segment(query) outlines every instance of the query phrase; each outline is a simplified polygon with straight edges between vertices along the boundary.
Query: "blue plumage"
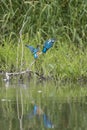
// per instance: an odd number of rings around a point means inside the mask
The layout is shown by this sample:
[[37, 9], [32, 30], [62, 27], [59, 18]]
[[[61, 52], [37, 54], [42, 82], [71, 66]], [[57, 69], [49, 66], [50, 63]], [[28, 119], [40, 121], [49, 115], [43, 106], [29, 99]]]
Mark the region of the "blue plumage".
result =
[[46, 114], [43, 114], [43, 118], [44, 126], [47, 128], [54, 128], [54, 126], [50, 120], [48, 118]]
[[34, 47], [29, 45], [25, 45], [26, 47], [30, 49], [30, 51], [34, 54], [38, 52], [39, 50], [39, 48], [34, 48]]
[[34, 47], [29, 45], [25, 45], [26, 47], [30, 49], [30, 50], [34, 56], [35, 59], [39, 58], [38, 57], [39, 48], [34, 48]]
[[48, 40], [44, 43], [43, 48], [41, 52], [39, 51], [39, 47], [35, 48], [34, 47], [29, 45], [25, 45], [26, 47], [30, 49], [31, 53], [33, 54], [35, 59], [37, 59], [38, 58], [40, 54], [45, 53], [52, 47], [55, 41], [55, 39], [50, 39]]
[[27, 117], [30, 119], [37, 115], [38, 107], [39, 106], [35, 105], [34, 104], [33, 111], [28, 114]]
[[34, 105], [33, 114], [36, 115], [37, 115], [38, 106], [36, 105]]
[[[43, 121], [43, 124], [45, 128], [54, 128], [54, 125], [53, 124], [48, 117], [43, 111], [41, 114], [41, 110], [42, 111], [40, 107], [36, 105], [34, 105], [33, 109], [34, 110], [27, 115], [27, 116], [30, 120], [31, 119], [36, 116], [37, 116], [37, 119], [40, 120], [42, 118], [40, 118], [42, 115], [43, 119], [42, 117]], [[40, 112], [40, 113], [39, 114], [39, 112]]]
[[53, 45], [55, 41], [54, 39], [50, 39], [48, 40], [44, 43], [44, 45], [42, 51], [44, 53], [46, 53], [48, 49], [50, 49]]

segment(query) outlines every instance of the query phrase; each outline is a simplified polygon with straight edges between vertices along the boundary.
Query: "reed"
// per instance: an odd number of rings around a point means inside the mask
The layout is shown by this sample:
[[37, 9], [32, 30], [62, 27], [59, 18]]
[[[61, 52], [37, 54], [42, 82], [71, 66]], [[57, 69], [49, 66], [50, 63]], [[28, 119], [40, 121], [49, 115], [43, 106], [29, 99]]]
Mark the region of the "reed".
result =
[[[58, 79], [65, 79], [70, 78], [68, 79], [73, 79], [77, 80], [82, 77], [85, 78], [87, 75], [86, 69], [87, 67], [86, 63], [87, 53], [87, 49], [86, 47], [83, 52], [83, 49], [75, 47], [73, 44], [62, 42], [60, 43], [59, 41], [55, 43], [54, 47], [45, 54], [40, 56], [38, 60], [36, 60], [36, 63], [32, 65], [31, 70], [35, 72], [39, 72], [37, 73], [42, 74], [45, 76], [50, 76]], [[23, 38], [22, 40], [23, 44], [19, 43], [18, 43], [17, 47], [15, 42], [14, 46], [12, 43], [8, 43], [7, 45], [7, 41], [2, 42], [4, 43], [3, 46], [0, 46], [0, 62], [1, 60], [0, 69], [3, 71], [12, 72], [24, 70], [27, 68], [29, 69], [29, 68], [31, 64], [34, 60], [33, 56], [29, 50], [25, 47], [25, 42]], [[34, 45], [36, 41], [31, 41], [32, 45], [34, 42]], [[57, 48], [56, 46], [57, 44]]]
[[87, 9], [87, 2], [84, 0], [83, 1], [79, 0], [69, 0], [71, 1], [63, 0], [62, 1], [60, 0], [50, 1], [48, 2], [44, 0], [42, 1], [33, 1], [31, 0], [27, 1], [7, 0], [5, 1], [1, 0], [0, 6], [1, 4], [0, 13], [1, 18], [0, 23], [1, 23], [0, 26], [1, 31], [0, 36], [1, 38], [10, 36], [11, 33], [13, 33], [12, 38], [16, 36], [14, 34], [18, 35], [23, 24], [25, 23], [24, 29], [23, 30], [23, 34], [28, 33], [29, 37], [30, 39], [30, 37], [34, 38], [39, 30], [40, 35], [45, 39], [47, 37], [56, 37], [60, 36], [61, 38], [66, 37], [66, 39], [67, 39], [74, 42], [78, 44], [85, 44], [87, 40], [86, 36], [87, 32], [86, 34], [87, 27], [86, 26], [87, 16], [86, 18], [87, 14], [86, 7]]
[[0, 70], [5, 71], [14, 71], [23, 70], [29, 67], [33, 60], [33, 58], [30, 52], [25, 48], [25, 44], [28, 43], [35, 46], [39, 43], [42, 48], [42, 46], [44, 41], [49, 38], [53, 37], [56, 38], [56, 42], [54, 47], [45, 55], [40, 57], [36, 64], [37, 65], [32, 66], [32, 71], [37, 71], [42, 74], [47, 75], [45, 76], [50, 75], [54, 77], [56, 79], [64, 79], [68, 78], [73, 79], [78, 79], [82, 77], [86, 77], [87, 75], [86, 68], [87, 68], [86, 64], [87, 52], [86, 54], [87, 46], [86, 48], [87, 36], [86, 38], [87, 32], [87, 23], [86, 25], [87, 17], [86, 18], [87, 14], [86, 7], [87, 9], [87, 3], [86, 1], [76, 0], [71, 0], [69, 1], [65, 0], [45, 1], [46, 0], [38, 1], [33, 1], [31, 0], [27, 1], [7, 0], [5, 1], [1, 0], [0, 5], [1, 6], [0, 11], [0, 31], [1, 29], [0, 38]]

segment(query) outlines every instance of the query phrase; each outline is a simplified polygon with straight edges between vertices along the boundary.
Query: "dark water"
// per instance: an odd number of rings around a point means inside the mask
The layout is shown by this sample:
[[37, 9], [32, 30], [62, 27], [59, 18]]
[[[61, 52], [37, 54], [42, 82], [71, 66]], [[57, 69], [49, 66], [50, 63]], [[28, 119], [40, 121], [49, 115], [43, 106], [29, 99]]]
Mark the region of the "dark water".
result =
[[[74, 99], [74, 100], [68, 97], [66, 100], [62, 98], [55, 97], [55, 96], [51, 97], [47, 96], [47, 97], [40, 93], [42, 92], [40, 90], [39, 93], [41, 96], [36, 95], [35, 91], [36, 92], [38, 88], [35, 87], [37, 86], [30, 87], [30, 84], [27, 89], [27, 85], [29, 84], [16, 84], [14, 83], [13, 85], [8, 83], [8, 84], [1, 83], [0, 94], [0, 130], [43, 130], [47, 129], [62, 130], [87, 130], [87, 99], [86, 95], [83, 100], [83, 96], [79, 101], [78, 99]], [[43, 87], [44, 87], [41, 83], [40, 88]], [[46, 84], [46, 85], [50, 86], [47, 84]]]

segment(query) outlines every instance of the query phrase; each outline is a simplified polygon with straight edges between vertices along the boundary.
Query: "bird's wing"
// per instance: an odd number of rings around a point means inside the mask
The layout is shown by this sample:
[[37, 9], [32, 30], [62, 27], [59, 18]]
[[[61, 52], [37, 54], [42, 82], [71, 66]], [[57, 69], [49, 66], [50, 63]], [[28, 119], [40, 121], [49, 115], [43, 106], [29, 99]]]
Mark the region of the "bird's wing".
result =
[[34, 47], [29, 45], [25, 45], [26, 47], [30, 49], [30, 51], [34, 54], [38, 52], [40, 50], [38, 48], [34, 48]]
[[54, 127], [53, 126], [52, 122], [48, 119], [47, 115], [44, 113], [43, 115], [43, 119], [45, 127], [50, 128]]
[[34, 105], [34, 109], [33, 112], [35, 116], [37, 113], [38, 106], [36, 105]]
[[42, 52], [45, 53], [46, 53], [46, 51], [52, 47], [55, 41], [54, 39], [50, 39], [46, 41], [43, 46]]
[[44, 43], [44, 47], [48, 49], [52, 47], [54, 42], [56, 41], [54, 39], [50, 39], [48, 40]]

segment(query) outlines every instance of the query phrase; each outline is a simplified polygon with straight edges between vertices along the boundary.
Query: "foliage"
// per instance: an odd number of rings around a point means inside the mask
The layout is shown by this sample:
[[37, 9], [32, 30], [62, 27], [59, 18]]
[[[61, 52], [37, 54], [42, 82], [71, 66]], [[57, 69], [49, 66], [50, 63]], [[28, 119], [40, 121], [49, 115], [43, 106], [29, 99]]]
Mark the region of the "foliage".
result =
[[5, 0], [1, 0], [0, 5], [0, 18], [1, 16], [0, 25], [1, 32], [0, 36], [2, 40], [3, 37], [9, 36], [13, 38], [17, 36], [19, 33], [23, 24], [25, 23], [24, 29], [23, 30], [23, 34], [28, 33], [29, 37], [29, 40], [32, 36], [34, 39], [38, 31], [39, 32], [42, 38], [46, 39], [46, 37], [57, 37], [59, 36], [63, 38], [64, 37], [65, 37], [69, 40], [74, 42], [78, 44], [86, 43], [87, 41], [86, 34], [87, 36], [87, 23], [86, 25], [87, 17], [87, 12], [86, 10], [87, 6], [87, 2], [84, 0], [50, 0], [48, 1], [44, 0], [36, 1], [28, 0], [30, 1], [24, 0]]
[[86, 10], [87, 6], [87, 2], [84, 0], [61, 0], [48, 0], [50, 1], [42, 0], [36, 1], [28, 0], [30, 1], [25, 0], [21, 1], [22, 0], [1, 0], [0, 3], [0, 45], [0, 70], [5, 71], [20, 71], [25, 69], [29, 67], [33, 60], [33, 57], [29, 51], [25, 48], [25, 44], [28, 43], [35, 46], [40, 43], [41, 49], [45, 40], [52, 37], [52, 38], [56, 38], [56, 42], [54, 47], [45, 55], [41, 56], [38, 60], [35, 65], [31, 66], [33, 71], [37, 71], [41, 74], [48, 75], [50, 75], [56, 79], [65, 79], [67, 78], [72, 79], [76, 79], [87, 76], [87, 67], [86, 63], [87, 55], [87, 49], [86, 45], [87, 39], [86, 34], [87, 36], [87, 12]]
[[36, 116], [29, 118], [29, 116], [33, 110], [34, 104], [40, 107], [41, 109], [48, 117], [57, 129], [59, 128], [60, 129], [62, 128], [64, 130], [66, 129], [66, 122], [68, 122], [67, 128], [74, 129], [76, 124], [76, 128], [83, 128], [83, 124], [86, 129], [87, 125], [86, 121], [87, 113], [87, 106], [86, 102], [87, 100], [86, 98], [87, 94], [87, 90], [86, 85], [81, 86], [77, 84], [59, 84], [59, 83], [56, 85], [52, 82], [46, 84], [46, 81], [44, 85], [44, 86], [41, 84], [35, 85], [33, 82], [31, 87], [28, 81], [28, 85], [26, 89], [19, 86], [19, 84], [14, 84], [12, 87], [12, 85], [7, 88], [4, 87], [6, 86], [2, 86], [0, 89], [0, 128], [5, 129], [3, 130], [10, 129], [14, 130], [17, 129], [22, 128], [25, 130], [30, 128], [35, 129], [36, 129], [38, 125], [39, 130], [40, 128], [45, 130], [46, 129], [43, 124], [42, 121], [43, 121], [40, 114], [39, 117], [40, 121], [38, 122], [37, 118], [35, 118]]

